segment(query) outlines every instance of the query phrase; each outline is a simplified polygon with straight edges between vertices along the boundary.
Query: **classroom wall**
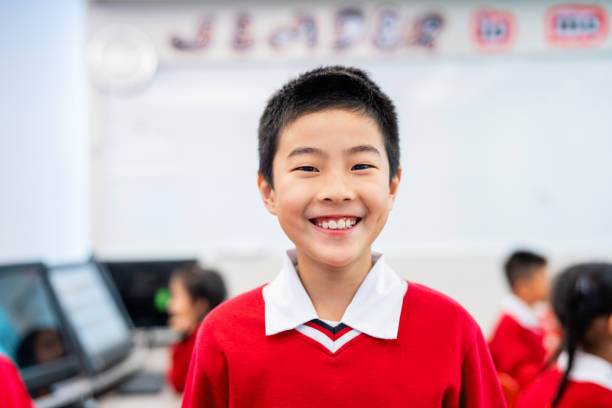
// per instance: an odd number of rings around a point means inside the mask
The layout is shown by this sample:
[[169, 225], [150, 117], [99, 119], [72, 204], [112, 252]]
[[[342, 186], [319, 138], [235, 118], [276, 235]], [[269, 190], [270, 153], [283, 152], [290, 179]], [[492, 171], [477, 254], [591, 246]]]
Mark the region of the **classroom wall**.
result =
[[42, 0], [24, 2], [11, 0], [0, 2], [0, 158], [0, 262], [47, 259], [57, 261], [82, 259], [88, 255], [91, 247], [89, 197], [90, 174], [88, 117], [89, 109], [85, 58], [87, 1], [83, 0], [53, 2]]
[[[612, 240], [612, 184], [608, 182], [612, 164], [606, 157], [610, 150], [608, 102], [612, 80], [607, 74], [610, 59], [602, 55], [578, 58], [574, 55], [548, 58], [523, 56], [458, 59], [442, 58], [423, 61], [404, 60], [389, 62], [351, 61], [367, 70], [397, 104], [402, 155], [403, 178], [389, 222], [374, 247], [398, 254], [494, 254], [521, 245], [558, 253], [569, 251], [607, 251]], [[95, 242], [97, 250], [113, 254], [185, 251], [203, 251], [219, 255], [272, 252], [289, 244], [262, 204], [256, 187], [258, 119], [268, 97], [283, 82], [312, 66], [306, 63], [268, 66], [251, 63], [240, 66], [165, 66], [145, 89], [130, 95], [105, 95], [101, 102], [104, 112], [96, 156], [96, 193]]]

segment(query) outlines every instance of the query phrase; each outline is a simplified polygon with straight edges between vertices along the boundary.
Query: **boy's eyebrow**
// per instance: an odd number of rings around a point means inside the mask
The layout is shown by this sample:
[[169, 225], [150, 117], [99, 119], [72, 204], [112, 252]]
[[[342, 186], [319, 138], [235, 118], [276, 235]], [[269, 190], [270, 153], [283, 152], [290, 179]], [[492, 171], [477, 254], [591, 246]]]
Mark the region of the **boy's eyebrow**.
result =
[[299, 147], [291, 151], [287, 157], [288, 158], [299, 155], [309, 154], [320, 155], [325, 155], [325, 153], [320, 149], [312, 147]]
[[[326, 155], [324, 151], [318, 148], [312, 147], [298, 147], [290, 152], [287, 158], [299, 155], [312, 154], [316, 155], [325, 156]], [[364, 152], [371, 152], [380, 155], [380, 151], [372, 145], [358, 145], [346, 150], [349, 155]]]
[[354, 154], [364, 152], [371, 152], [380, 155], [380, 151], [378, 149], [371, 145], [358, 145], [360, 146], [355, 146], [347, 150], [348, 155], [349, 154]]

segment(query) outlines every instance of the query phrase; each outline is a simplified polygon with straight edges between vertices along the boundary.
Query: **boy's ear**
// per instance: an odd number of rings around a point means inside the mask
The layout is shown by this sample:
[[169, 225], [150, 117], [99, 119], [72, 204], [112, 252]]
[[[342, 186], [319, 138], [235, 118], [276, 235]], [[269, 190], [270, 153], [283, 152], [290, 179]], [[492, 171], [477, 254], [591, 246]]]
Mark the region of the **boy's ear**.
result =
[[397, 192], [401, 179], [402, 171], [401, 167], [399, 167], [395, 176], [391, 179], [390, 186], [389, 194], [390, 194], [392, 201], [392, 203], [394, 203]]
[[271, 214], [276, 215], [276, 203], [274, 189], [261, 173], [259, 173], [257, 179], [257, 183], [263, 202], [267, 209]]

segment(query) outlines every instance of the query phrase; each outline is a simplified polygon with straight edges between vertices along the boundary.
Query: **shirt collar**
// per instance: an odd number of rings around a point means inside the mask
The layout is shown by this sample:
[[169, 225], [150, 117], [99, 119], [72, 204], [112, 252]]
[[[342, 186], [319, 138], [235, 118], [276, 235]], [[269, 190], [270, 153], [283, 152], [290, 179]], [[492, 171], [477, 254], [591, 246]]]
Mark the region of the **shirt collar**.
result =
[[529, 305], [515, 295], [510, 293], [503, 301], [503, 310], [523, 326], [527, 328], [533, 329], [541, 327], [541, 325], [536, 313]]
[[[407, 288], [407, 283], [403, 280], [385, 263], [384, 256], [380, 254], [373, 254], [373, 266], [361, 284], [342, 317], [341, 322], [354, 329], [376, 338], [387, 339], [396, 339], [404, 296]], [[283, 331], [294, 329], [303, 324], [318, 317], [311, 301], [302, 284], [294, 266], [297, 261], [297, 256], [295, 250], [288, 250], [281, 271], [277, 277], [268, 285], [263, 288], [263, 295], [265, 303], [265, 319], [266, 335], [273, 335]]]
[[[612, 390], [612, 364], [600, 357], [577, 349], [574, 358], [574, 363], [569, 376], [572, 380], [579, 382], [588, 382], [597, 384], [608, 389]], [[566, 370], [568, 358], [567, 353], [563, 352], [559, 358], [558, 363], [558, 367], [562, 370]]]

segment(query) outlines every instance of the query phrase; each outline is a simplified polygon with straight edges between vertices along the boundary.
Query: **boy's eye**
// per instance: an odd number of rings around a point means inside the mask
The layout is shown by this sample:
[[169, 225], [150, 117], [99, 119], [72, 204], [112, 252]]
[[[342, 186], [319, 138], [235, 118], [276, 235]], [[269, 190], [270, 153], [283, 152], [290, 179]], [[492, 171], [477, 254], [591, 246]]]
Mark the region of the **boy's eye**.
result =
[[353, 170], [362, 170], [370, 168], [374, 167], [373, 166], [368, 164], [357, 164], [350, 169]]
[[308, 172], [318, 172], [319, 170], [312, 166], [300, 166], [293, 170], [296, 170]]

